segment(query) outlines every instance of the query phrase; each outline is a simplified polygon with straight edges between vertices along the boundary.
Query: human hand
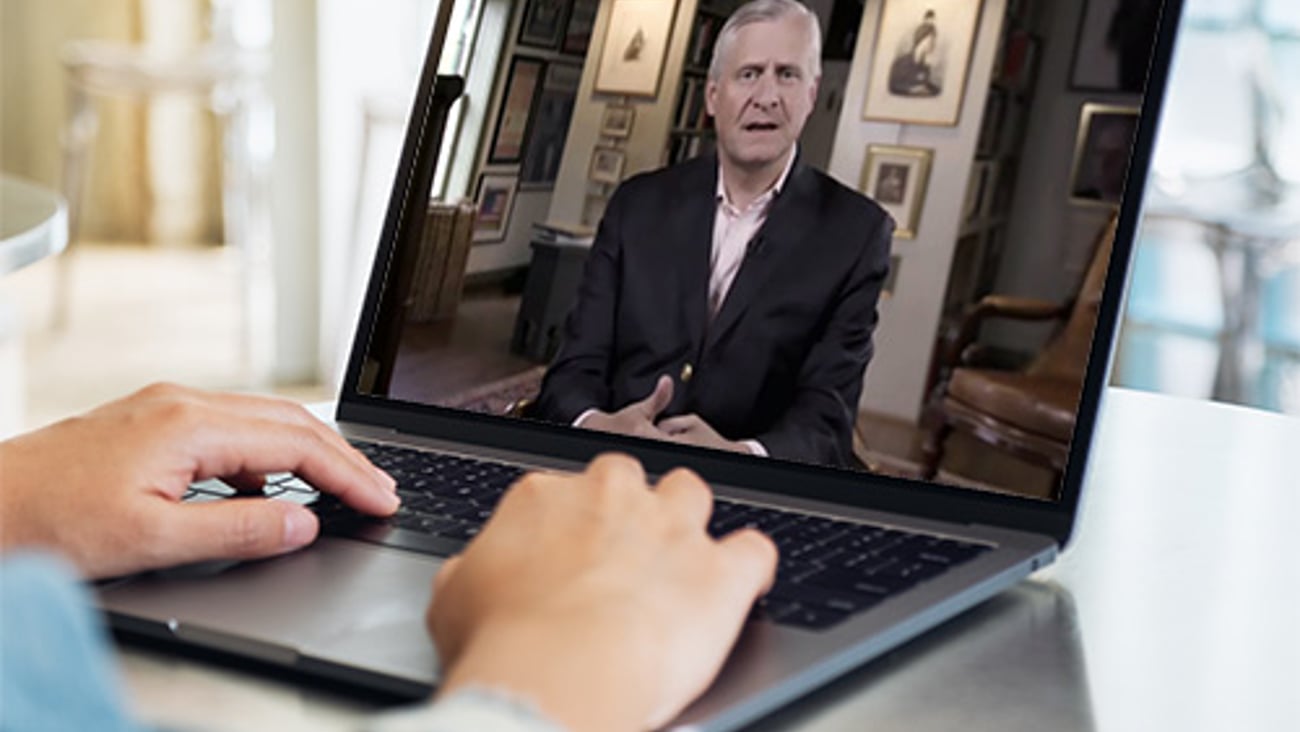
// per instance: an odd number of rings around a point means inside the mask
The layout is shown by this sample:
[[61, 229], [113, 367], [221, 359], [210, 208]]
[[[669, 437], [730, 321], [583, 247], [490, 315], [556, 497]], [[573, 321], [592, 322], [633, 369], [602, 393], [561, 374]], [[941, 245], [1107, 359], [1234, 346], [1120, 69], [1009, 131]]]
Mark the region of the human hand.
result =
[[60, 551], [88, 577], [99, 578], [214, 558], [242, 559], [270, 556], [298, 549], [314, 540], [320, 527], [313, 512], [297, 504], [259, 498], [183, 504], [178, 501], [191, 482], [218, 476], [243, 489], [260, 489], [266, 473], [291, 471], [324, 492], [333, 493], [358, 510], [378, 515], [392, 514], [399, 505], [392, 481], [337, 434], [296, 404], [268, 398], [207, 393], [172, 385], [155, 385], [93, 411], [1, 443], [0, 547], [41, 546]]
[[654, 424], [658, 416], [671, 403], [674, 387], [671, 377], [662, 374], [657, 381], [654, 390], [645, 399], [632, 403], [613, 413], [609, 413], [597, 410], [589, 414], [581, 421], [580, 426], [589, 429], [647, 438], [664, 440], [667, 436]]
[[673, 417], [660, 421], [657, 426], [662, 431], [668, 435], [668, 439], [679, 443], [748, 454], [753, 453], [743, 442], [729, 440], [723, 437], [707, 422], [696, 414], [690, 414]]
[[466, 686], [504, 690], [535, 703], [543, 714], [577, 732], [648, 729], [665, 725], [710, 684], [734, 642], [751, 605], [772, 583], [777, 555], [772, 541], [754, 529], [744, 529], [714, 541], [705, 531], [713, 503], [706, 484], [686, 469], [667, 474], [651, 491], [639, 463], [625, 456], [600, 456], [581, 475], [529, 474], [504, 496], [485, 528], [461, 556], [446, 563], [435, 580], [434, 598], [427, 620], [446, 673], [439, 690], [444, 695]]

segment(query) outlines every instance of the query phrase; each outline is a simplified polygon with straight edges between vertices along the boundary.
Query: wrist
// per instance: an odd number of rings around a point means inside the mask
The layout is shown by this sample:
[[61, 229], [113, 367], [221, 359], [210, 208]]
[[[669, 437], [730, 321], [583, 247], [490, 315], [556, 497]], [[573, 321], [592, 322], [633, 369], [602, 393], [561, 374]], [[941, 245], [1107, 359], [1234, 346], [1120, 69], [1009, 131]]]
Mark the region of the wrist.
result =
[[[438, 698], [445, 698], [463, 690], [488, 688], [538, 710], [542, 716], [557, 722], [573, 732], [633, 730], [644, 728], [650, 704], [644, 684], [634, 670], [637, 666], [635, 657], [623, 658], [611, 663], [584, 651], [589, 647], [580, 640], [591, 628], [576, 628], [574, 633], [564, 632], [565, 620], [549, 621], [501, 618], [487, 622], [478, 627], [439, 685]], [[598, 632], [589, 637], [608, 637]]]

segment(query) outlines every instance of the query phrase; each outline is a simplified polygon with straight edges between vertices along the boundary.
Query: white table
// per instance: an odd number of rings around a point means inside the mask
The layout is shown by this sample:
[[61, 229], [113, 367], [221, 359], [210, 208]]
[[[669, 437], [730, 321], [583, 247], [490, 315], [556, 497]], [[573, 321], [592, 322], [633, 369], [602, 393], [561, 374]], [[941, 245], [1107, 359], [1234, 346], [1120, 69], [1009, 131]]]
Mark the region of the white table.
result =
[[67, 207], [62, 198], [52, 191], [7, 175], [0, 174], [0, 275], [6, 274], [60, 251], [66, 246], [68, 238]]
[[[0, 174], [0, 277], [63, 250], [68, 240], [67, 207], [62, 197], [52, 191], [7, 175]], [[24, 390], [23, 386], [22, 323], [19, 310], [0, 297], [0, 440], [14, 433], [22, 427]]]
[[[756, 725], [760, 730], [997, 730], [1300, 730], [1300, 554], [1293, 540], [1300, 517], [1300, 480], [1296, 479], [1300, 440], [1300, 420], [1230, 406], [1116, 389], [1109, 390], [1077, 540], [1059, 562], [1017, 587]], [[151, 720], [215, 730], [325, 730], [353, 728], [375, 703], [265, 675], [129, 648], [124, 653], [128, 684], [143, 714]]]

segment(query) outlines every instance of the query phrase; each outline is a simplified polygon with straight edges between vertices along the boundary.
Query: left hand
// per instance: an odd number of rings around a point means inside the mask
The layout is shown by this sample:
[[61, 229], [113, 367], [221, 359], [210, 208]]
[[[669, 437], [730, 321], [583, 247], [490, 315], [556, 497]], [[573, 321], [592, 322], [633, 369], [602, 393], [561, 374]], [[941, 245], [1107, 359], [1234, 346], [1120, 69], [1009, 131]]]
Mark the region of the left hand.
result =
[[703, 419], [694, 413], [664, 419], [657, 424], [658, 428], [668, 434], [670, 440], [680, 443], [747, 454], [752, 454], [751, 450], [742, 442], [729, 440], [723, 437]]
[[253, 498], [183, 505], [179, 500], [191, 482], [217, 476], [245, 489], [260, 488], [267, 473], [290, 471], [362, 512], [388, 516], [400, 505], [391, 480], [337, 434], [298, 405], [276, 399], [207, 393], [170, 385], [155, 385], [91, 412], [0, 444], [0, 549], [35, 545], [60, 552], [92, 579], [210, 559], [241, 559], [271, 556], [301, 548], [315, 539], [320, 525], [311, 510], [288, 502]]

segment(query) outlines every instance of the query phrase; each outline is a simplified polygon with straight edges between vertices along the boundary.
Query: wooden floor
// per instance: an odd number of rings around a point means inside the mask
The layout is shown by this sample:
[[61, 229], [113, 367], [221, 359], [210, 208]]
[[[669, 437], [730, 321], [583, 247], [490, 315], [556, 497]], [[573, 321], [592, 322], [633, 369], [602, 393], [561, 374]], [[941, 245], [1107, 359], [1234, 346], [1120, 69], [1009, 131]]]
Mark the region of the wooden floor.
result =
[[455, 319], [425, 324], [408, 324], [401, 339], [389, 393], [394, 398], [423, 403], [438, 404], [480, 385], [506, 378], [535, 367], [537, 363], [510, 353], [509, 346], [520, 297], [506, 294], [496, 288], [466, 293]]
[[211, 389], [274, 393], [308, 403], [332, 399], [335, 391], [325, 384], [275, 385], [258, 384], [250, 379], [240, 350], [240, 266], [232, 251], [221, 247], [154, 244], [102, 244], [81, 241], [73, 254], [68, 318], [62, 330], [51, 327], [58, 260], [47, 259], [0, 279], [0, 296], [20, 311], [23, 336], [19, 379], [25, 403], [17, 415], [18, 427], [31, 429], [83, 411], [161, 379]]
[[[441, 403], [493, 381], [505, 379], [533, 368], [538, 364], [509, 352], [509, 344], [520, 299], [497, 290], [467, 293], [455, 320], [407, 327], [398, 354], [390, 393], [397, 398], [424, 403]], [[1010, 490], [999, 486], [1014, 486], [1017, 494], [1047, 498], [1054, 489], [1049, 471], [1021, 462], [958, 433], [951, 437], [938, 479], [944, 482], [990, 490]], [[914, 478], [921, 460], [920, 446], [923, 435], [915, 425], [887, 416], [861, 412], [858, 421], [860, 458], [884, 473]]]

